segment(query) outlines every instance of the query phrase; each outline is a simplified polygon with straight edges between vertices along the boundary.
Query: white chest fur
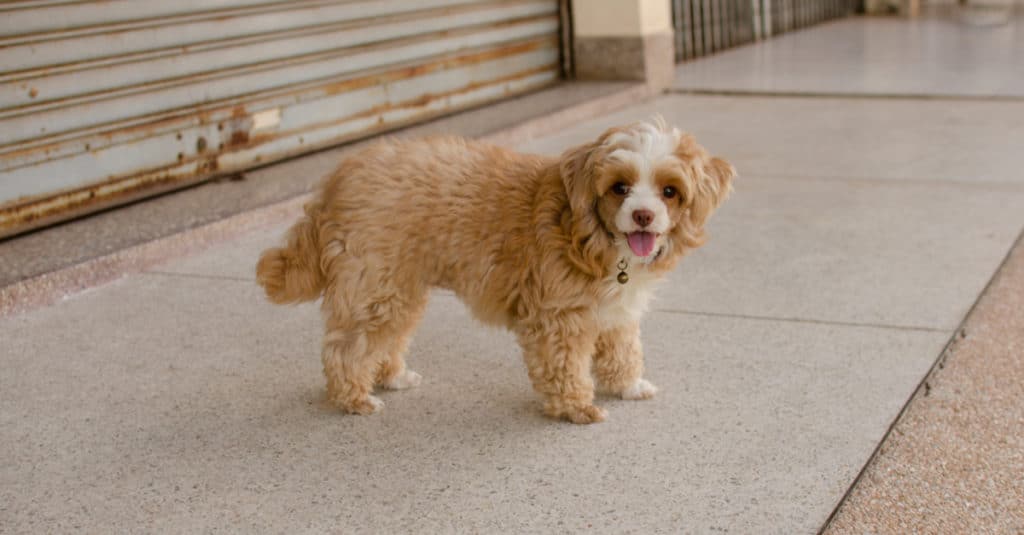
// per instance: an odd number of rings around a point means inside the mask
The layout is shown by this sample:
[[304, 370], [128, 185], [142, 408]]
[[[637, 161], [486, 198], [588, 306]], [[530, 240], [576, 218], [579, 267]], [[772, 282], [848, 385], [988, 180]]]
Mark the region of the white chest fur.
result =
[[614, 277], [610, 277], [606, 282], [609, 291], [599, 305], [597, 311], [597, 318], [601, 329], [607, 329], [635, 322], [639, 320], [648, 307], [657, 279], [645, 270], [630, 270], [629, 281], [625, 284], [620, 284]]

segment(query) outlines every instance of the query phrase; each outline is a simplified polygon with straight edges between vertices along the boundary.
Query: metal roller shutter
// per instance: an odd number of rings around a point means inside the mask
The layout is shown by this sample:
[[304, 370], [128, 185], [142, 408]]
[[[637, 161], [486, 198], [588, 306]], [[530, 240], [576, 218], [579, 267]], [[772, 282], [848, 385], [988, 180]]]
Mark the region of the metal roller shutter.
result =
[[0, 236], [219, 174], [228, 173], [550, 84], [559, 78], [559, 0], [118, 0], [96, 1], [36, 0], [0, 2], [0, 205]]

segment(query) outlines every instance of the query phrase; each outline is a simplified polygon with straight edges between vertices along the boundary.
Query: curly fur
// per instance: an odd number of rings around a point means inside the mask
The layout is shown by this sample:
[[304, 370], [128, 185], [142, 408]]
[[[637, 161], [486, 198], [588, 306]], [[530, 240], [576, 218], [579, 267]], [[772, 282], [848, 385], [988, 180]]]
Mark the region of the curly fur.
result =
[[[325, 325], [322, 356], [329, 400], [349, 413], [369, 414], [382, 406], [372, 394], [375, 385], [396, 388], [414, 386], [420, 377], [405, 368], [404, 355], [412, 333], [425, 308], [430, 287], [452, 289], [481, 321], [511, 329], [522, 347], [528, 374], [548, 416], [583, 423], [601, 421], [606, 413], [593, 404], [595, 376], [599, 386], [629, 399], [650, 398], [655, 388], [642, 379], [643, 360], [639, 337], [639, 318], [652, 291], [651, 284], [674, 266], [686, 251], [704, 243], [704, 222], [729, 193], [734, 169], [723, 160], [711, 157], [691, 138], [659, 121], [610, 129], [594, 141], [568, 150], [559, 158], [521, 154], [484, 143], [449, 136], [412, 140], [384, 139], [343, 162], [305, 208], [305, 215], [288, 232], [286, 246], [265, 251], [257, 264], [257, 279], [273, 303], [303, 302], [322, 296]], [[628, 230], [613, 222], [629, 196], [610, 190], [617, 181], [656, 192], [670, 184], [681, 194], [661, 201], [657, 252], [640, 258], [626, 247]], [[628, 260], [631, 281], [624, 286], [615, 281], [618, 262]]]

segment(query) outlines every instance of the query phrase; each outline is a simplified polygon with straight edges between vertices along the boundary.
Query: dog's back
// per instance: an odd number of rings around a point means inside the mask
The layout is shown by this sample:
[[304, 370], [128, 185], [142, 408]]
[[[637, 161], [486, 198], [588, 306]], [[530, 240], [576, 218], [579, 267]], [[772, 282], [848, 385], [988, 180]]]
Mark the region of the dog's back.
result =
[[414, 140], [384, 139], [347, 158], [332, 175], [324, 180], [312, 201], [305, 206], [305, 214], [287, 233], [287, 246], [265, 250], [257, 266], [257, 279], [272, 302], [282, 304], [314, 300], [324, 291], [330, 262], [344, 251], [364, 256], [377, 255], [379, 263], [393, 266], [414, 261], [426, 285], [450, 287], [447, 264], [459, 258], [438, 258], [432, 251], [449, 250], [458, 242], [474, 254], [484, 254], [501, 244], [496, 237], [515, 232], [509, 225], [530, 225], [533, 185], [531, 179], [548, 159], [542, 157], [518, 154], [493, 145], [451, 136], [438, 136]]

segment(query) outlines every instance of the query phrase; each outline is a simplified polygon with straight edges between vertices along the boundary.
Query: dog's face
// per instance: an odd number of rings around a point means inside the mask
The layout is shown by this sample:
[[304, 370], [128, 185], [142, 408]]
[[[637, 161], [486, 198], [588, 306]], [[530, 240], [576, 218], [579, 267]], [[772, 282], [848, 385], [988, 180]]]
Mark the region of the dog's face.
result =
[[578, 235], [573, 238], [582, 247], [580, 260], [606, 264], [624, 259], [632, 265], [674, 264], [674, 260], [687, 249], [699, 246], [703, 241], [703, 228], [707, 219], [728, 194], [735, 171], [731, 165], [719, 158], [712, 157], [690, 136], [668, 127], [660, 120], [653, 123], [641, 123], [608, 130], [596, 141], [568, 151], [563, 155], [561, 169]]

